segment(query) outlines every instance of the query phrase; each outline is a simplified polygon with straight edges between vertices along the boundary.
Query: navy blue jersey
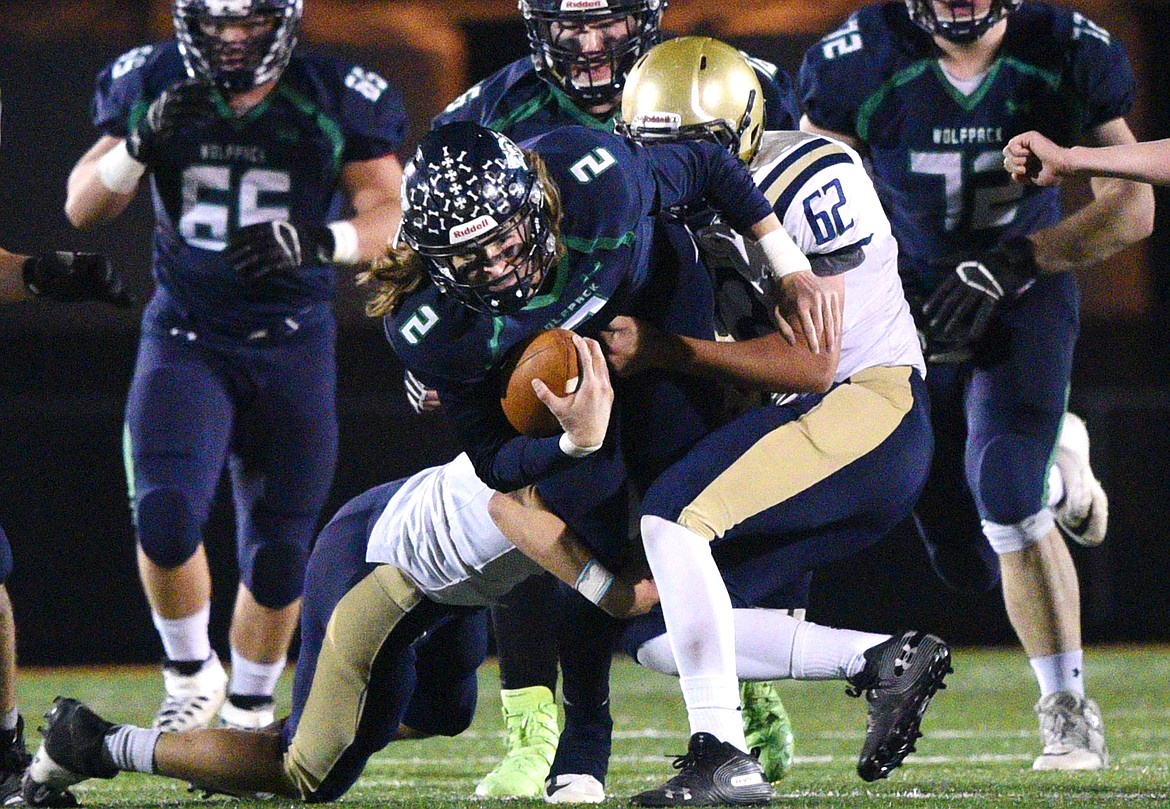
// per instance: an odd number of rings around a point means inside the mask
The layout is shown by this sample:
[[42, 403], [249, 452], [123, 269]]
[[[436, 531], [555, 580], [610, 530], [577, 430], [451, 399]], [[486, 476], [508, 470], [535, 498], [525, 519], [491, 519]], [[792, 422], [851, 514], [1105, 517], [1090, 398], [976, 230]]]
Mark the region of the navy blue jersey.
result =
[[540, 331], [557, 326], [593, 336], [616, 314], [625, 313], [650, 275], [653, 219], [661, 210], [705, 196], [713, 197], [735, 227], [746, 229], [772, 211], [741, 163], [716, 144], [700, 142], [639, 146], [612, 134], [581, 127], [564, 127], [528, 144], [546, 163], [560, 193], [563, 210], [561, 239], [567, 250], [537, 294], [523, 309], [512, 315], [494, 317], [471, 310], [430, 284], [409, 295], [385, 322], [387, 336], [406, 367], [423, 383], [438, 390], [480, 477], [491, 487], [508, 492], [557, 471], [567, 458], [557, 449], [557, 439], [520, 438], [503, 417], [495, 373], [510, 348]]
[[[329, 57], [298, 50], [274, 89], [260, 104], [242, 116], [235, 116], [219, 98], [217, 118], [182, 128], [151, 175], [156, 223], [154, 234], [154, 275], [159, 286], [178, 307], [205, 323], [234, 330], [256, 328], [332, 297], [333, 273], [327, 266], [306, 266], [294, 274], [275, 274], [265, 283], [242, 283], [220, 256], [233, 230], [257, 222], [286, 218], [299, 225], [320, 226], [340, 216], [343, 202], [339, 184], [341, 166], [346, 162], [374, 159], [393, 153], [404, 137], [406, 120], [397, 92], [375, 73]], [[93, 108], [93, 121], [103, 134], [124, 138], [162, 91], [188, 75], [175, 42], [136, 48], [119, 57], [99, 74]]]
[[[471, 121], [506, 135], [516, 141], [527, 140], [563, 126], [580, 125], [612, 132], [618, 109], [604, 119], [595, 118], [581, 109], [562, 91], [539, 77], [529, 56], [512, 63], [474, 86], [453, 101], [432, 121], [432, 127], [457, 121]], [[795, 90], [789, 77], [784, 71], [766, 61], [748, 57], [759, 78], [764, 93], [766, 130], [789, 130], [798, 128], [799, 108]]]
[[957, 90], [942, 72], [932, 38], [912, 23], [902, 1], [856, 11], [844, 26], [815, 44], [805, 55], [798, 82], [806, 113], [815, 126], [857, 138], [869, 147], [877, 187], [900, 245], [902, 270], [929, 290], [943, 277], [939, 263], [948, 256], [991, 248], [1009, 236], [1026, 234], [1052, 225], [1060, 219], [1057, 190], [1016, 185], [1002, 167], [1002, 148], [1013, 135], [1035, 128], [1062, 145], [1073, 145], [1099, 125], [1126, 115], [1134, 104], [1134, 78], [1122, 47], [1109, 33], [1078, 13], [1030, 1], [1008, 17], [1006, 34], [996, 59], [979, 87], [968, 96]]

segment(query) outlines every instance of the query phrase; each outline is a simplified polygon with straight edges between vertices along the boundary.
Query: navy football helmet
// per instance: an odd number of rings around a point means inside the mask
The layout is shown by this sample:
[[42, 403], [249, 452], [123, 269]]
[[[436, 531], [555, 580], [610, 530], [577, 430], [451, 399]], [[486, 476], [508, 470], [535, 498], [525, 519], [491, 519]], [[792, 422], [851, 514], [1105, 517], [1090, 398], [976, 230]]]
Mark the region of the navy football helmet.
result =
[[[541, 76], [575, 100], [587, 105], [613, 102], [621, 92], [627, 74], [636, 60], [659, 40], [661, 17], [667, 0], [519, 0], [519, 7], [525, 21], [534, 65]], [[587, 31], [592, 31], [599, 47], [583, 50], [582, 35]]]
[[[297, 41], [304, 0], [175, 0], [173, 20], [177, 40], [189, 75], [212, 83], [224, 91], [238, 93], [277, 79], [288, 65]], [[222, 28], [233, 23], [244, 32], [242, 36], [225, 39]]]
[[[938, 35], [958, 44], [964, 44], [976, 41], [989, 29], [1021, 6], [1023, 0], [991, 0], [987, 13], [976, 17], [976, 0], [944, 0], [940, 2], [929, 0], [905, 0], [911, 20], [932, 35]], [[949, 11], [939, 12], [938, 6], [946, 6]]]
[[401, 196], [403, 212], [399, 236], [425, 259], [435, 285], [473, 309], [493, 315], [513, 313], [524, 306], [546, 278], [556, 254], [556, 238], [545, 210], [546, 189], [520, 148], [507, 137], [471, 122], [456, 122], [434, 129], [425, 137], [404, 170]]

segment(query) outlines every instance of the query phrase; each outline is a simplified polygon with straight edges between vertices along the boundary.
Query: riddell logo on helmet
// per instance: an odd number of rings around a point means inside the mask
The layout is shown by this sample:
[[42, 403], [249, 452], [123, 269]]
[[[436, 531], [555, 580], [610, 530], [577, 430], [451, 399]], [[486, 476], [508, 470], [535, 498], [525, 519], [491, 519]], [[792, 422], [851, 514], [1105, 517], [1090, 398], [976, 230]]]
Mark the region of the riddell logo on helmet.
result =
[[560, 7], [560, 11], [584, 11], [608, 8], [609, 4], [607, 0], [562, 0]]
[[677, 129], [681, 124], [681, 116], [675, 113], [661, 112], [651, 112], [636, 115], [633, 121], [634, 127], [638, 127], [656, 129]]
[[449, 235], [449, 239], [452, 244], [456, 244], [464, 242], [496, 226], [497, 222], [492, 216], [485, 214], [470, 222], [462, 225], [458, 225], [450, 229]]

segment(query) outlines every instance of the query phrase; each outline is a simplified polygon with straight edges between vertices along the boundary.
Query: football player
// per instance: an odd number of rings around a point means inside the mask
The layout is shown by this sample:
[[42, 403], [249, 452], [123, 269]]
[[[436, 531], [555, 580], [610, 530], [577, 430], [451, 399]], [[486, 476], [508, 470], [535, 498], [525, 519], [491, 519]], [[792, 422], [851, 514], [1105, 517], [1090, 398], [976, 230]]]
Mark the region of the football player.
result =
[[1108, 32], [1079, 13], [1042, 3], [1017, 0], [905, 0], [863, 9], [807, 51], [798, 81], [806, 110], [802, 128], [839, 138], [870, 156], [876, 185], [900, 244], [900, 270], [926, 339], [936, 455], [918, 513], [935, 570], [955, 589], [983, 591], [1002, 581], [1006, 610], [1040, 684], [1039, 719], [1043, 748], [1034, 769], [1101, 769], [1109, 763], [1098, 706], [1085, 697], [1077, 574], [1063, 537], [1091, 546], [1105, 539], [1107, 501], [1088, 464], [1088, 437], [1082, 421], [1065, 412], [1079, 314], [1075, 274], [1151, 233], [1153, 201], [1150, 188], [1115, 179], [1093, 180], [1093, 200], [1071, 216], [1060, 213], [1057, 191], [1016, 185], [1002, 169], [1002, 148], [1013, 135], [1035, 128], [1061, 144], [1128, 145], [1135, 141], [1124, 119], [1134, 100], [1133, 75], [1120, 45]]
[[[105, 301], [120, 307], [132, 306], [133, 298], [125, 289], [123, 278], [111, 265], [107, 258], [98, 254], [52, 251], [35, 256], [16, 254], [0, 248], [0, 303], [25, 301], [38, 297], [61, 301]], [[8, 537], [0, 525], [0, 804], [7, 804], [20, 789], [21, 776], [30, 761], [23, 735], [24, 722], [18, 710], [16, 695], [16, 654], [15, 621], [6, 582], [13, 569], [13, 558]], [[62, 802], [51, 796], [44, 805], [57, 805]]]
[[[463, 454], [449, 463], [373, 489], [348, 502], [318, 535], [306, 573], [301, 643], [294, 682], [292, 714], [279, 724], [251, 733], [229, 728], [197, 728], [178, 733], [109, 723], [76, 700], [58, 698], [46, 716], [44, 739], [28, 771], [22, 795], [29, 805], [43, 805], [43, 794], [67, 795], [66, 788], [87, 778], [110, 778], [123, 770], [174, 777], [212, 791], [246, 795], [265, 793], [312, 802], [336, 801], [355, 783], [370, 757], [392, 741], [462, 733], [473, 719], [478, 690], [475, 672], [487, 652], [485, 606], [540, 569], [494, 526], [487, 507], [492, 491], [478, 479], [470, 459]], [[642, 613], [657, 600], [653, 583], [644, 580], [629, 584], [618, 580], [603, 594], [587, 591], [602, 608], [621, 618]], [[568, 539], [541, 559], [564, 580], [574, 584], [593, 560], [587, 550]]]
[[1030, 131], [1013, 137], [1004, 148], [1004, 167], [1016, 182], [1044, 187], [1059, 184], [1063, 179], [1073, 177], [1112, 177], [1160, 185], [1170, 184], [1170, 139], [1102, 147], [1075, 146], [1067, 148], [1058, 145], [1039, 132]]
[[[660, 39], [665, 0], [596, 0], [568, 3], [557, 0], [522, 0], [519, 5], [527, 31], [530, 53], [483, 80], [454, 100], [433, 122], [474, 121], [520, 142], [570, 124], [612, 131], [628, 72], [636, 60]], [[503, 760], [476, 787], [480, 797], [532, 797], [540, 794], [551, 771], [547, 795], [557, 801], [577, 800], [590, 784], [570, 776], [581, 775], [584, 762], [603, 743], [591, 728], [608, 723], [607, 672], [597, 665], [608, 643], [594, 616], [586, 616], [584, 628], [565, 622], [568, 641], [578, 647], [563, 654], [586, 659], [586, 670], [567, 678], [566, 724], [559, 748], [554, 697], [557, 679], [556, 611], [552, 609], [554, 580], [548, 576], [528, 579], [515, 594], [494, 605], [491, 611], [500, 661], [503, 710], [510, 746]], [[626, 416], [638, 421], [626, 433], [640, 442], [628, 450], [637, 477], [650, 479], [677, 454], [674, 447], [692, 442], [706, 429], [705, 414], [715, 396], [708, 390], [682, 390], [672, 379], [636, 382], [647, 390], [622, 398], [627, 402], [657, 403], [669, 413], [642, 406]], [[763, 92], [761, 102], [770, 128], [794, 129], [800, 115], [793, 84], [784, 71], [763, 60], [751, 59]], [[438, 407], [438, 396], [407, 375], [408, 396], [417, 409]], [[775, 692], [758, 683], [744, 693], [779, 706], [780, 727], [768, 732], [782, 736], [791, 735]], [[673, 246], [664, 235], [661, 261], [672, 261], [671, 250], [694, 251], [689, 242]], [[657, 440], [662, 424], [679, 427], [667, 438]], [[705, 422], [688, 437], [682, 425], [689, 422]], [[546, 603], [546, 609], [532, 609], [534, 603]], [[602, 799], [595, 788], [591, 799]]]
[[[768, 610], [734, 614], [728, 584], [756, 605], [771, 582], [783, 582], [869, 546], [909, 515], [927, 475], [932, 447], [921, 348], [897, 275], [897, 244], [858, 154], [839, 142], [798, 132], [765, 131], [756, 107], [761, 94], [750, 64], [733, 48], [709, 38], [687, 37], [662, 43], [636, 64], [629, 76], [618, 128], [643, 144], [702, 140], [719, 144], [745, 163], [788, 233], [843, 302], [840, 342], [819, 355], [786, 340], [770, 321], [770, 279], [754, 246], [717, 222], [698, 233], [704, 261], [717, 277], [722, 323], [734, 342], [662, 334], [630, 318], [616, 318], [603, 336], [609, 358], [619, 375], [671, 368], [760, 390], [801, 394], [751, 410], [705, 438], [653, 483], [643, 502], [642, 539], [660, 596], [669, 643], [646, 639], [632, 652], [661, 670], [675, 662], [693, 731], [687, 755], [675, 763], [680, 772], [663, 786], [634, 796], [634, 803], [651, 806], [755, 803], [772, 797], [760, 764], [747, 754], [736, 679], [753, 656], [742, 652], [758, 629], [780, 622], [794, 628], [766, 630], [768, 641], [819, 631], [818, 663], [845, 674], [858, 690], [869, 689], [870, 720], [857, 772], [868, 781], [884, 777], [900, 763], [918, 736], [920, 715], [949, 668], [949, 652], [939, 638], [915, 631], [894, 639], [801, 625], [794, 618]], [[718, 566], [712, 542], [731, 552], [744, 541], [753, 543], [733, 565]], [[915, 664], [876, 673], [880, 660], [897, 649]], [[736, 306], [729, 286], [735, 283], [755, 306]]]
[[[297, 620], [309, 542], [332, 479], [337, 445], [332, 267], [372, 259], [383, 248], [399, 217], [400, 164], [395, 154], [406, 122], [397, 92], [369, 69], [295, 49], [302, 13], [302, 0], [175, 0], [174, 41], [132, 49], [98, 75], [93, 120], [102, 134], [70, 175], [66, 213], [77, 227], [90, 228], [122, 213], [149, 174], [154, 208], [154, 296], [146, 309], [126, 417], [126, 456], [141, 578], [166, 655], [163, 673], [166, 694], [154, 722], [167, 731], [205, 725], [219, 712], [222, 721], [238, 727], [261, 728], [273, 720], [272, 696]], [[231, 624], [231, 684], [208, 639], [210, 583], [202, 533], [225, 462], [230, 470], [236, 515], [240, 583]], [[341, 193], [355, 210], [351, 219], [339, 218]]]

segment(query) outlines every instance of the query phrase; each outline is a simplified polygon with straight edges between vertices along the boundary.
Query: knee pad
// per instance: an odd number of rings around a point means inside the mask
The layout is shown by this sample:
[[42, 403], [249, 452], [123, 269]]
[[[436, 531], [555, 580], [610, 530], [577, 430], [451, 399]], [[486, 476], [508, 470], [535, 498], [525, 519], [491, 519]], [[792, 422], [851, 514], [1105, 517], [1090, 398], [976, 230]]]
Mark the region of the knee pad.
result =
[[1011, 525], [996, 524], [987, 520], [982, 521], [983, 532], [991, 546], [998, 555], [1021, 551], [1038, 542], [1055, 528], [1055, 520], [1051, 511], [1046, 508], [1022, 521]]
[[144, 553], [152, 563], [166, 569], [176, 568], [191, 558], [202, 542], [202, 523], [196, 517], [183, 493], [177, 489], [161, 488], [144, 492], [138, 497], [135, 510], [138, 541]]
[[454, 737], [466, 730], [473, 720], [477, 703], [478, 685], [474, 672], [440, 693], [433, 693], [417, 688], [402, 719], [402, 724], [426, 735]]
[[259, 604], [270, 609], [282, 609], [302, 596], [308, 553], [307, 543], [301, 543], [292, 538], [283, 538], [264, 541], [249, 542], [240, 537], [240, 579]]
[[1023, 524], [1043, 503], [1049, 463], [1052, 452], [1052, 442], [1040, 442], [1030, 435], [994, 436], [979, 454], [975, 468], [967, 470], [982, 521], [1005, 525]]

